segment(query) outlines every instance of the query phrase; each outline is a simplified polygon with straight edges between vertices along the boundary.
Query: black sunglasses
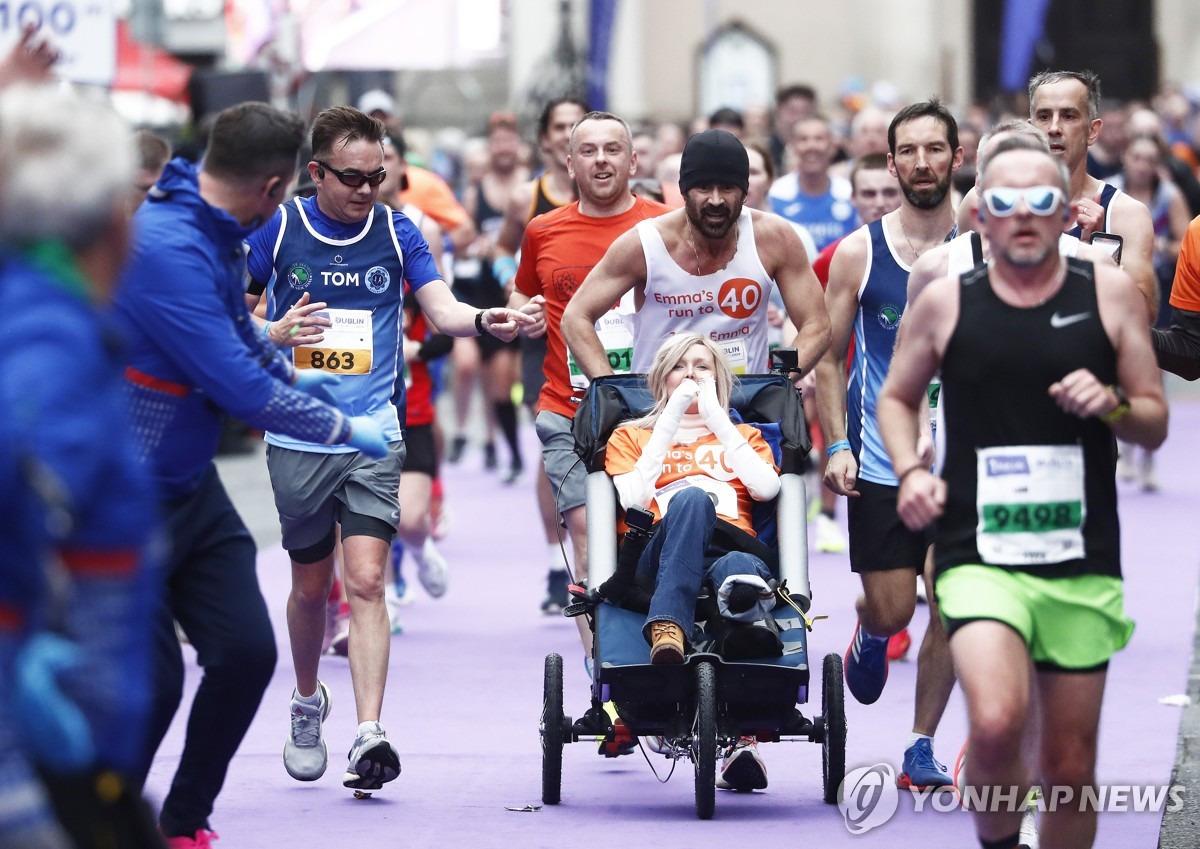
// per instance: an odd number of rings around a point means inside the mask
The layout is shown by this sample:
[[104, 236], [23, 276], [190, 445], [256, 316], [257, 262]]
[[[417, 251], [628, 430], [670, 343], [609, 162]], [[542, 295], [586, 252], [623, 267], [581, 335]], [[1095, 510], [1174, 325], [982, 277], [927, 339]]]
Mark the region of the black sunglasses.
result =
[[[342, 184], [354, 188], [359, 188], [365, 183], [373, 187], [379, 186], [386, 179], [387, 171], [383, 168], [370, 174], [363, 174], [356, 172], [340, 171], [319, 160], [315, 160], [320, 168], [332, 172]], [[322, 170], [319, 175], [323, 179], [325, 175]]]

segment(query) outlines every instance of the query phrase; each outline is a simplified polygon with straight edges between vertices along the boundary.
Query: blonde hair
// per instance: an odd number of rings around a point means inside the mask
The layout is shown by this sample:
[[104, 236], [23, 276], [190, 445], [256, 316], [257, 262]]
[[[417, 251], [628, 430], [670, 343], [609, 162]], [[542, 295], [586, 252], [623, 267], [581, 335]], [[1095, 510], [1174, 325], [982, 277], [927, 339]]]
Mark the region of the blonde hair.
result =
[[656, 402], [648, 414], [629, 423], [634, 426], [652, 428], [661, 414], [669, 398], [666, 392], [666, 380], [669, 373], [691, 347], [699, 345], [709, 350], [713, 357], [715, 386], [718, 402], [724, 408], [728, 409], [735, 378], [721, 349], [708, 338], [692, 332], [684, 332], [667, 337], [656, 354], [646, 378], [647, 387]]

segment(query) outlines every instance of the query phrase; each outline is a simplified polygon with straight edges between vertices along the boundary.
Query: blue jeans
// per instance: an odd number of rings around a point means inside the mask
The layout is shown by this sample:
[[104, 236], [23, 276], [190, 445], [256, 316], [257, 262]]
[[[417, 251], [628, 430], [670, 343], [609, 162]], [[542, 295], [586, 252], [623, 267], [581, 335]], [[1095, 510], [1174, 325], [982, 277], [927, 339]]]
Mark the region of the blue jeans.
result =
[[669, 621], [679, 625], [685, 636], [691, 635], [695, 619], [695, 606], [703, 582], [706, 578], [717, 588], [731, 575], [755, 575], [767, 581], [773, 577], [761, 558], [744, 552], [717, 553], [709, 550], [709, 543], [716, 520], [715, 505], [703, 490], [693, 487], [684, 489], [673, 497], [657, 531], [639, 559], [638, 570], [640, 576], [656, 575], [655, 587], [643, 634], [649, 634], [650, 624], [656, 621]]

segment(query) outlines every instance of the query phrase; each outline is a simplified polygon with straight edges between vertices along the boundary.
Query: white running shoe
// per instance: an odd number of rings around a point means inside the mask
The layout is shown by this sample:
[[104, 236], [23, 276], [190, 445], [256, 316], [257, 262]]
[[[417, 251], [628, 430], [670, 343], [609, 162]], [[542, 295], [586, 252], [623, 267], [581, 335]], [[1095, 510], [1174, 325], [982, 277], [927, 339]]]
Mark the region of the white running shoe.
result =
[[350, 614], [348, 608], [338, 612], [334, 628], [334, 635], [330, 643], [328, 653], [342, 657], [348, 657], [348, 647], [350, 627]]
[[299, 700], [294, 689], [290, 710], [290, 733], [285, 745], [283, 757], [286, 770], [291, 777], [301, 781], [313, 781], [319, 779], [326, 770], [328, 759], [327, 747], [322, 737], [322, 726], [331, 709], [331, 696], [326, 686], [318, 680], [317, 691], [320, 697], [318, 706], [313, 706]]
[[425, 591], [433, 598], [439, 598], [444, 595], [447, 589], [449, 575], [449, 568], [447, 563], [437, 550], [436, 545], [432, 537], [427, 536], [420, 552], [413, 551], [414, 558], [418, 565], [418, 577]]
[[816, 547], [819, 552], [830, 553], [840, 553], [846, 551], [848, 544], [845, 534], [836, 521], [823, 513], [819, 513], [815, 519], [816, 531]]
[[755, 738], [743, 736], [737, 742], [724, 756], [719, 777], [716, 782], [716, 787], [741, 792], [766, 789], [767, 785], [767, 773], [765, 765], [758, 751]]
[[1134, 456], [1135, 448], [1132, 443], [1118, 441], [1118, 459], [1116, 465], [1117, 480], [1127, 483], [1137, 480], [1138, 472]]
[[1150, 493], [1159, 491], [1160, 486], [1155, 467], [1154, 454], [1151, 452], [1143, 451], [1139, 465], [1138, 472], [1139, 484], [1142, 491]]
[[326, 617], [325, 630], [321, 653], [325, 654], [329, 652], [332, 645], [339, 632], [340, 624], [339, 616], [341, 601], [326, 601]]
[[379, 722], [364, 722], [359, 725], [356, 739], [349, 753], [347, 770], [343, 779], [343, 786], [359, 790], [378, 790], [385, 783], [393, 780], [402, 772], [397, 751], [391, 742], [387, 740], [385, 731]]
[[670, 757], [673, 751], [672, 747], [666, 742], [665, 737], [664, 736], [644, 736], [639, 738], [643, 747], [654, 753]]
[[1020, 824], [1018, 849], [1039, 849], [1039, 839], [1036, 812], [1039, 807], [1038, 800], [1040, 792], [1038, 788], [1032, 788], [1027, 801], [1028, 805], [1022, 815], [1022, 819]]
[[385, 595], [385, 605], [387, 610], [390, 627], [390, 633], [393, 635], [398, 635], [403, 633], [402, 621], [400, 609], [404, 602], [403, 600], [394, 594], [390, 595]]

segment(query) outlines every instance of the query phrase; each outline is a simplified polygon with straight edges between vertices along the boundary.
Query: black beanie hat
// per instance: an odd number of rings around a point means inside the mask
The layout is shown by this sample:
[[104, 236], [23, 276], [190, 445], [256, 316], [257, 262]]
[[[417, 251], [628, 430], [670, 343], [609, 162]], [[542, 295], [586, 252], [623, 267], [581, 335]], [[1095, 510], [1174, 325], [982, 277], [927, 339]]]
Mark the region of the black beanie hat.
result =
[[688, 139], [682, 154], [679, 187], [682, 194], [686, 195], [690, 189], [700, 185], [719, 184], [732, 185], [748, 192], [749, 162], [745, 147], [737, 137], [727, 131], [714, 129], [695, 134]]

